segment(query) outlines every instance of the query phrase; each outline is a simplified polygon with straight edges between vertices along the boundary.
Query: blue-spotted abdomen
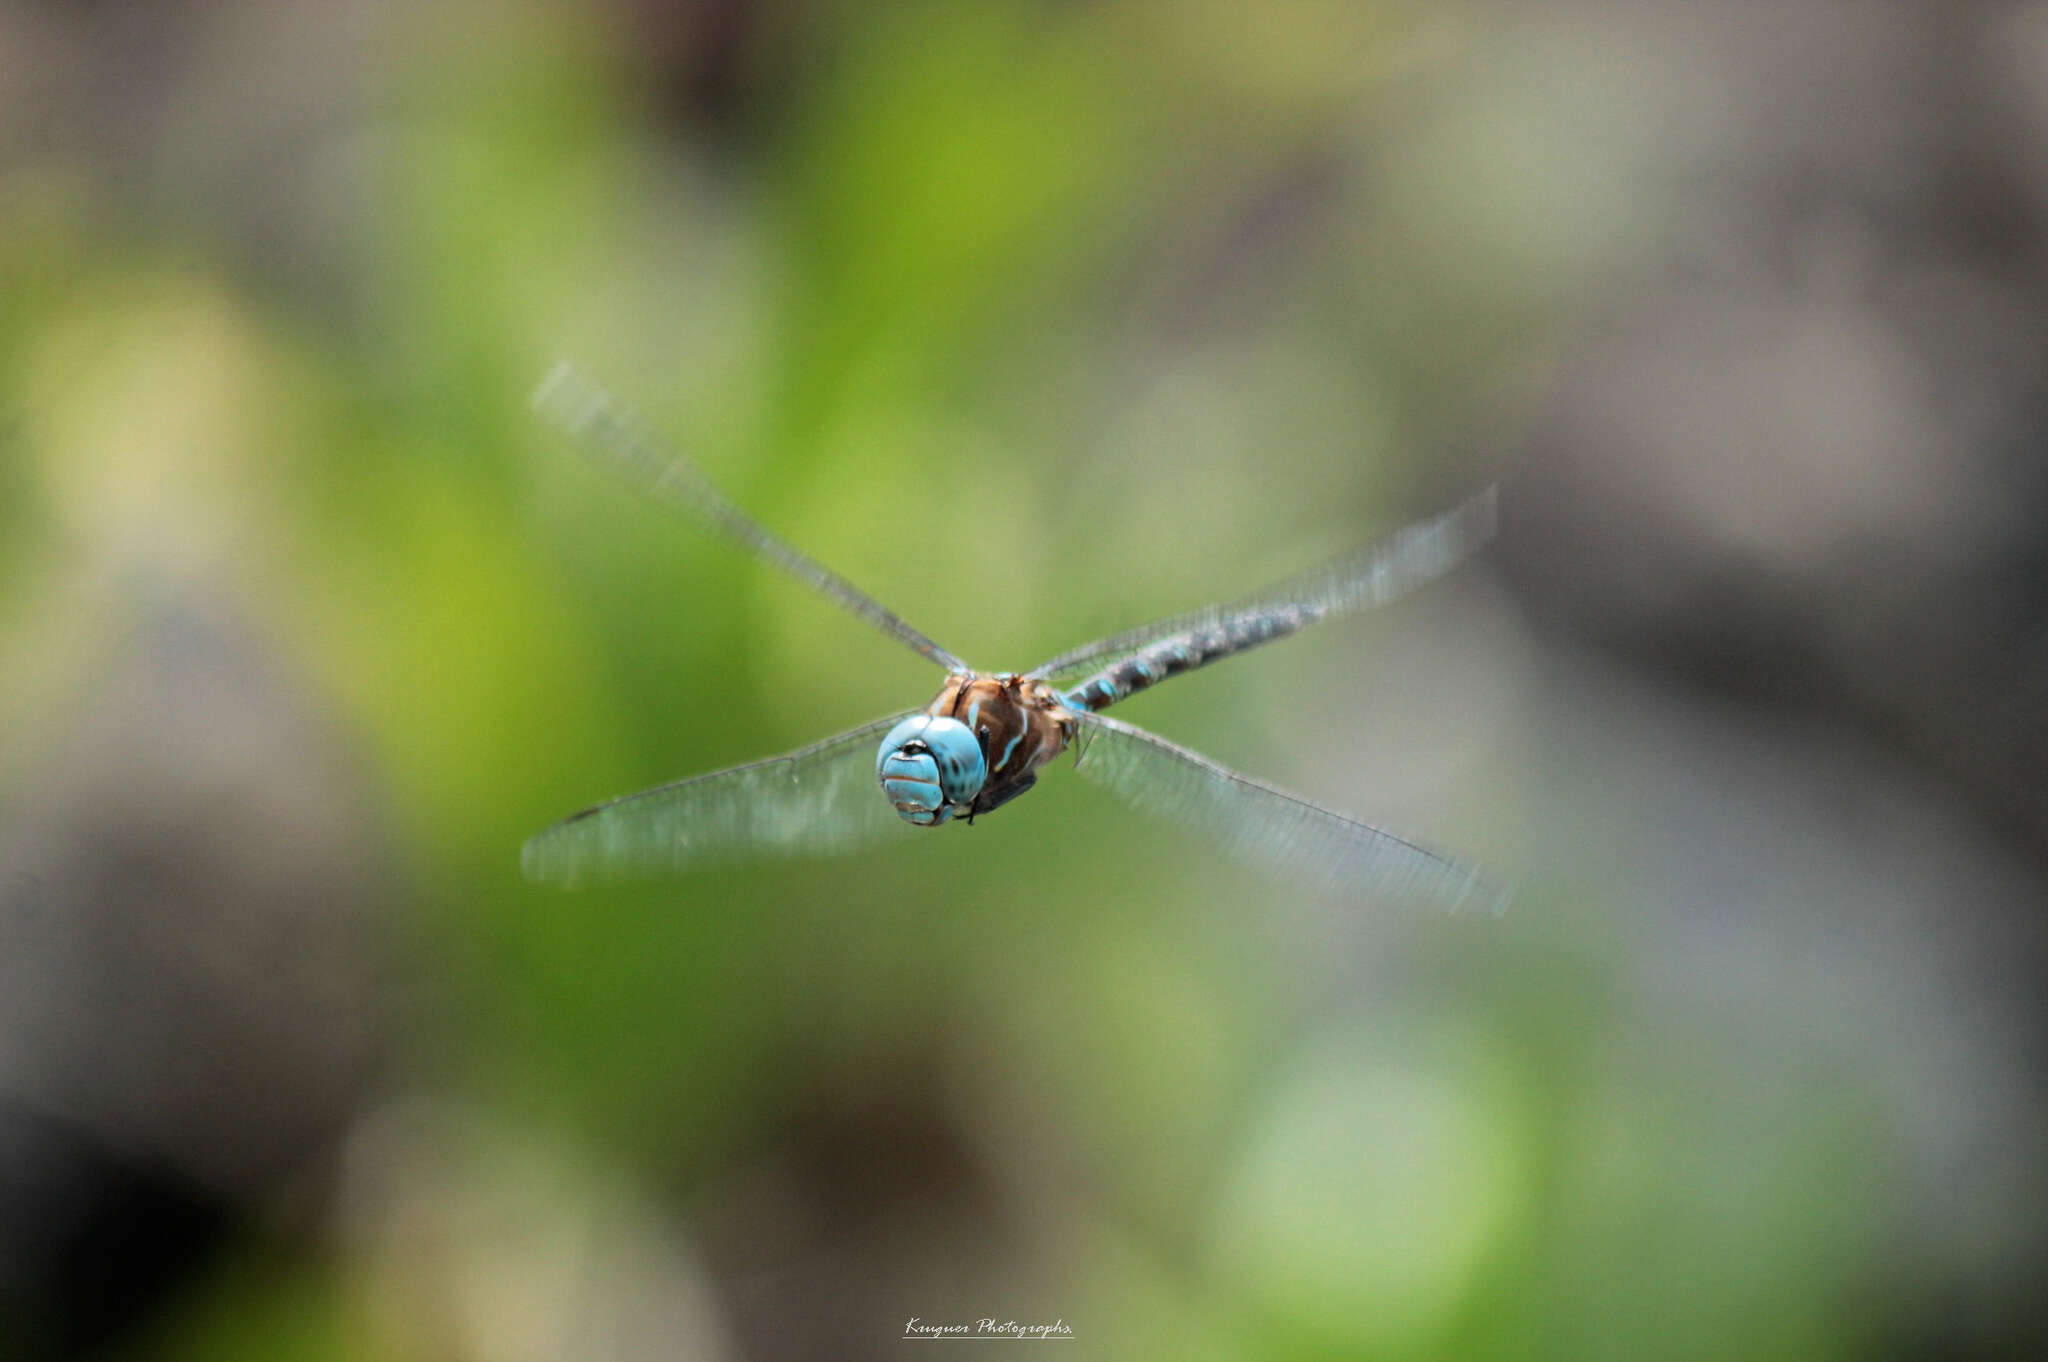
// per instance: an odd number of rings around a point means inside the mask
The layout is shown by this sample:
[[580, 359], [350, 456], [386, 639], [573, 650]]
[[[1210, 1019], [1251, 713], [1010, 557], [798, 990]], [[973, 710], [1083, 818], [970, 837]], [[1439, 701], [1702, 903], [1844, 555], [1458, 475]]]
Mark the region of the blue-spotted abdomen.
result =
[[956, 806], [966, 806], [981, 790], [987, 775], [986, 760], [976, 737], [967, 725], [954, 718], [917, 714], [900, 722], [883, 740], [878, 753], [877, 777], [892, 805], [906, 821], [931, 827], [949, 820]]

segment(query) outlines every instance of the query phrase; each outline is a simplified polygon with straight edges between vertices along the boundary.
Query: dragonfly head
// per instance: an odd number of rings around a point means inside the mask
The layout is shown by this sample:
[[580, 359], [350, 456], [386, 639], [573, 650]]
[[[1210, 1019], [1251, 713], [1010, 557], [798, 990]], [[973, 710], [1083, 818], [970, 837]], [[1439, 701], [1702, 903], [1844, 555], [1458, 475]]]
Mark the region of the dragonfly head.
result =
[[917, 714], [896, 725], [881, 742], [876, 774], [892, 805], [904, 819], [920, 826], [935, 826], [949, 820], [957, 806], [964, 807], [980, 792], [987, 775], [986, 759], [973, 732], [958, 719]]

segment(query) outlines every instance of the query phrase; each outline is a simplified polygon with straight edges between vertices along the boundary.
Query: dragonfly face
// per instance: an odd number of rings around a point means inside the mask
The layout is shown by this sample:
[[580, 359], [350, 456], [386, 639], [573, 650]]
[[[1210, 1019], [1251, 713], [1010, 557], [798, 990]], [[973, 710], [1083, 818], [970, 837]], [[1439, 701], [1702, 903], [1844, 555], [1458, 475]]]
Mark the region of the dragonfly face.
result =
[[907, 821], [922, 826], [936, 826], [949, 820], [957, 808], [965, 808], [979, 795], [987, 777], [987, 764], [978, 738], [966, 724], [954, 718], [917, 714], [898, 723], [882, 741], [877, 760], [877, 776], [894, 809]]

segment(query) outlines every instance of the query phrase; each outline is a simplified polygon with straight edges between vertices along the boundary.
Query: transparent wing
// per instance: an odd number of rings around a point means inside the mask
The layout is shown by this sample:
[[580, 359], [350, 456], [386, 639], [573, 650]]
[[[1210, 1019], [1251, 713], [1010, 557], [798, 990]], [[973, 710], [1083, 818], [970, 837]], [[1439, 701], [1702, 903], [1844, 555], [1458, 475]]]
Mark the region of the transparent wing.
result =
[[1244, 599], [1144, 624], [1077, 648], [1031, 669], [1027, 674], [1056, 682], [1076, 677], [1102, 659], [1130, 654], [1153, 642], [1195, 630], [1227, 630], [1233, 619], [1297, 610], [1310, 621], [1379, 606], [1449, 571], [1491, 539], [1496, 525], [1497, 488], [1491, 485], [1443, 515], [1408, 527]]
[[617, 471], [702, 526], [785, 572], [928, 659], [954, 672], [971, 668], [852, 583], [773, 535], [715, 488], [708, 479], [627, 408], [564, 359], [541, 383], [532, 397], [533, 406], [569, 435], [590, 458]]
[[521, 865], [529, 879], [571, 888], [602, 881], [662, 876], [698, 866], [764, 855], [822, 854], [849, 850], [908, 829], [879, 789], [874, 773], [878, 742], [908, 712], [881, 718], [796, 752], [679, 781], [588, 808], [538, 833], [524, 845]]
[[1400, 902], [1451, 908], [1480, 904], [1497, 913], [1505, 906], [1507, 892], [1473, 867], [1243, 775], [1148, 732], [1104, 716], [1078, 712], [1080, 726], [1077, 771], [1136, 808], [1179, 824], [1200, 836], [1228, 858], [1290, 877], [1327, 893], [1367, 893]]

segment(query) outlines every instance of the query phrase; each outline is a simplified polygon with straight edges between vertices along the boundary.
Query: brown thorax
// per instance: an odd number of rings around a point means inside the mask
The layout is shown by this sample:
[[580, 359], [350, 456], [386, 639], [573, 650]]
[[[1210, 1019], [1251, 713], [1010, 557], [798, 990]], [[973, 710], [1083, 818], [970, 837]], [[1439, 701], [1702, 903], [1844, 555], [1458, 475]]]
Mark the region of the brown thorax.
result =
[[990, 811], [1032, 787], [1038, 769], [1062, 754], [1073, 737], [1076, 721], [1055, 690], [1044, 681], [1014, 673], [996, 674], [955, 673], [925, 711], [935, 717], [951, 717], [967, 725], [981, 746], [988, 770], [984, 785], [968, 810], [968, 818]]

